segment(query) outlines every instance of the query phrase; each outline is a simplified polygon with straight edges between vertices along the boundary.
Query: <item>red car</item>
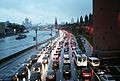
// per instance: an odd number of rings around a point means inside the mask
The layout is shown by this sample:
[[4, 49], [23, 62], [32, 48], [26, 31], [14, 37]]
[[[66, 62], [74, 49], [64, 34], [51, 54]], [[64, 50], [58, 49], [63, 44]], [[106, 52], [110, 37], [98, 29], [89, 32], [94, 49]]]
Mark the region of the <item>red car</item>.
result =
[[91, 78], [92, 74], [92, 70], [88, 67], [84, 67], [86, 68], [82, 68], [82, 78]]

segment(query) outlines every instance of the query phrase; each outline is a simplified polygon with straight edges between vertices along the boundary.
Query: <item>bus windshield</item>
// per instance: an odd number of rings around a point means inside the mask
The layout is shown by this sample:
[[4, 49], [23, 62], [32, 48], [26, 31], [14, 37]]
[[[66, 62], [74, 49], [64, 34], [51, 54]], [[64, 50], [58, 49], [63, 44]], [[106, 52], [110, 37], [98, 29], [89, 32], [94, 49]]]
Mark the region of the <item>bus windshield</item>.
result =
[[82, 58], [80, 57], [78, 57], [78, 61], [82, 61]]
[[99, 60], [93, 60], [93, 63], [97, 64], [98, 62], [99, 64]]

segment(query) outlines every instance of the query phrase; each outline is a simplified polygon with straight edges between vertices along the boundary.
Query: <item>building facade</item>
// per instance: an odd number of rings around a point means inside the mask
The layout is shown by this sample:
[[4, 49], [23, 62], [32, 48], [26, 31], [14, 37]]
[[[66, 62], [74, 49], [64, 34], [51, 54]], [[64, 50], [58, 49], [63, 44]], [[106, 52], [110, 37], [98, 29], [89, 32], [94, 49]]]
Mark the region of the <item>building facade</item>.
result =
[[120, 0], [93, 0], [93, 20], [94, 18], [93, 25], [94, 29], [93, 38], [93, 49], [94, 49], [93, 51], [94, 55], [101, 59], [107, 59], [118, 58], [120, 55]]
[[22, 26], [23, 25], [27, 28], [31, 28], [32, 26], [32, 22], [30, 21], [29, 20], [26, 16], [25, 21], [22, 22]]

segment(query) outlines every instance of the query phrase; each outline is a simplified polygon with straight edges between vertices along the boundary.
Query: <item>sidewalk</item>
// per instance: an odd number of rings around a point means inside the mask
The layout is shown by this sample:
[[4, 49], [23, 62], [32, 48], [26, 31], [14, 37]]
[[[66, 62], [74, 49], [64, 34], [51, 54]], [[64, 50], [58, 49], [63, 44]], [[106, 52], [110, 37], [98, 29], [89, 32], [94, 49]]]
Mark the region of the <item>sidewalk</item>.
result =
[[[92, 56], [93, 52], [93, 46], [89, 43], [85, 37], [82, 37], [83, 40], [84, 38], [85, 42], [83, 42], [83, 46], [85, 47], [87, 57], [88, 56]], [[81, 39], [82, 38], [80, 38], [80, 39]]]

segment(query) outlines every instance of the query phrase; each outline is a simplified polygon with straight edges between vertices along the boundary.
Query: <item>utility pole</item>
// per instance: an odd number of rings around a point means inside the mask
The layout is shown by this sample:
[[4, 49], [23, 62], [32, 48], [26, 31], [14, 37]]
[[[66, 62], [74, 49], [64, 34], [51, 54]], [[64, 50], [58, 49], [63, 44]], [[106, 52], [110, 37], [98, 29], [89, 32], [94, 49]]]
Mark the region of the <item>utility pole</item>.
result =
[[36, 38], [36, 52], [38, 50], [37, 39], [37, 27], [35, 30], [36, 35], [35, 40]]

